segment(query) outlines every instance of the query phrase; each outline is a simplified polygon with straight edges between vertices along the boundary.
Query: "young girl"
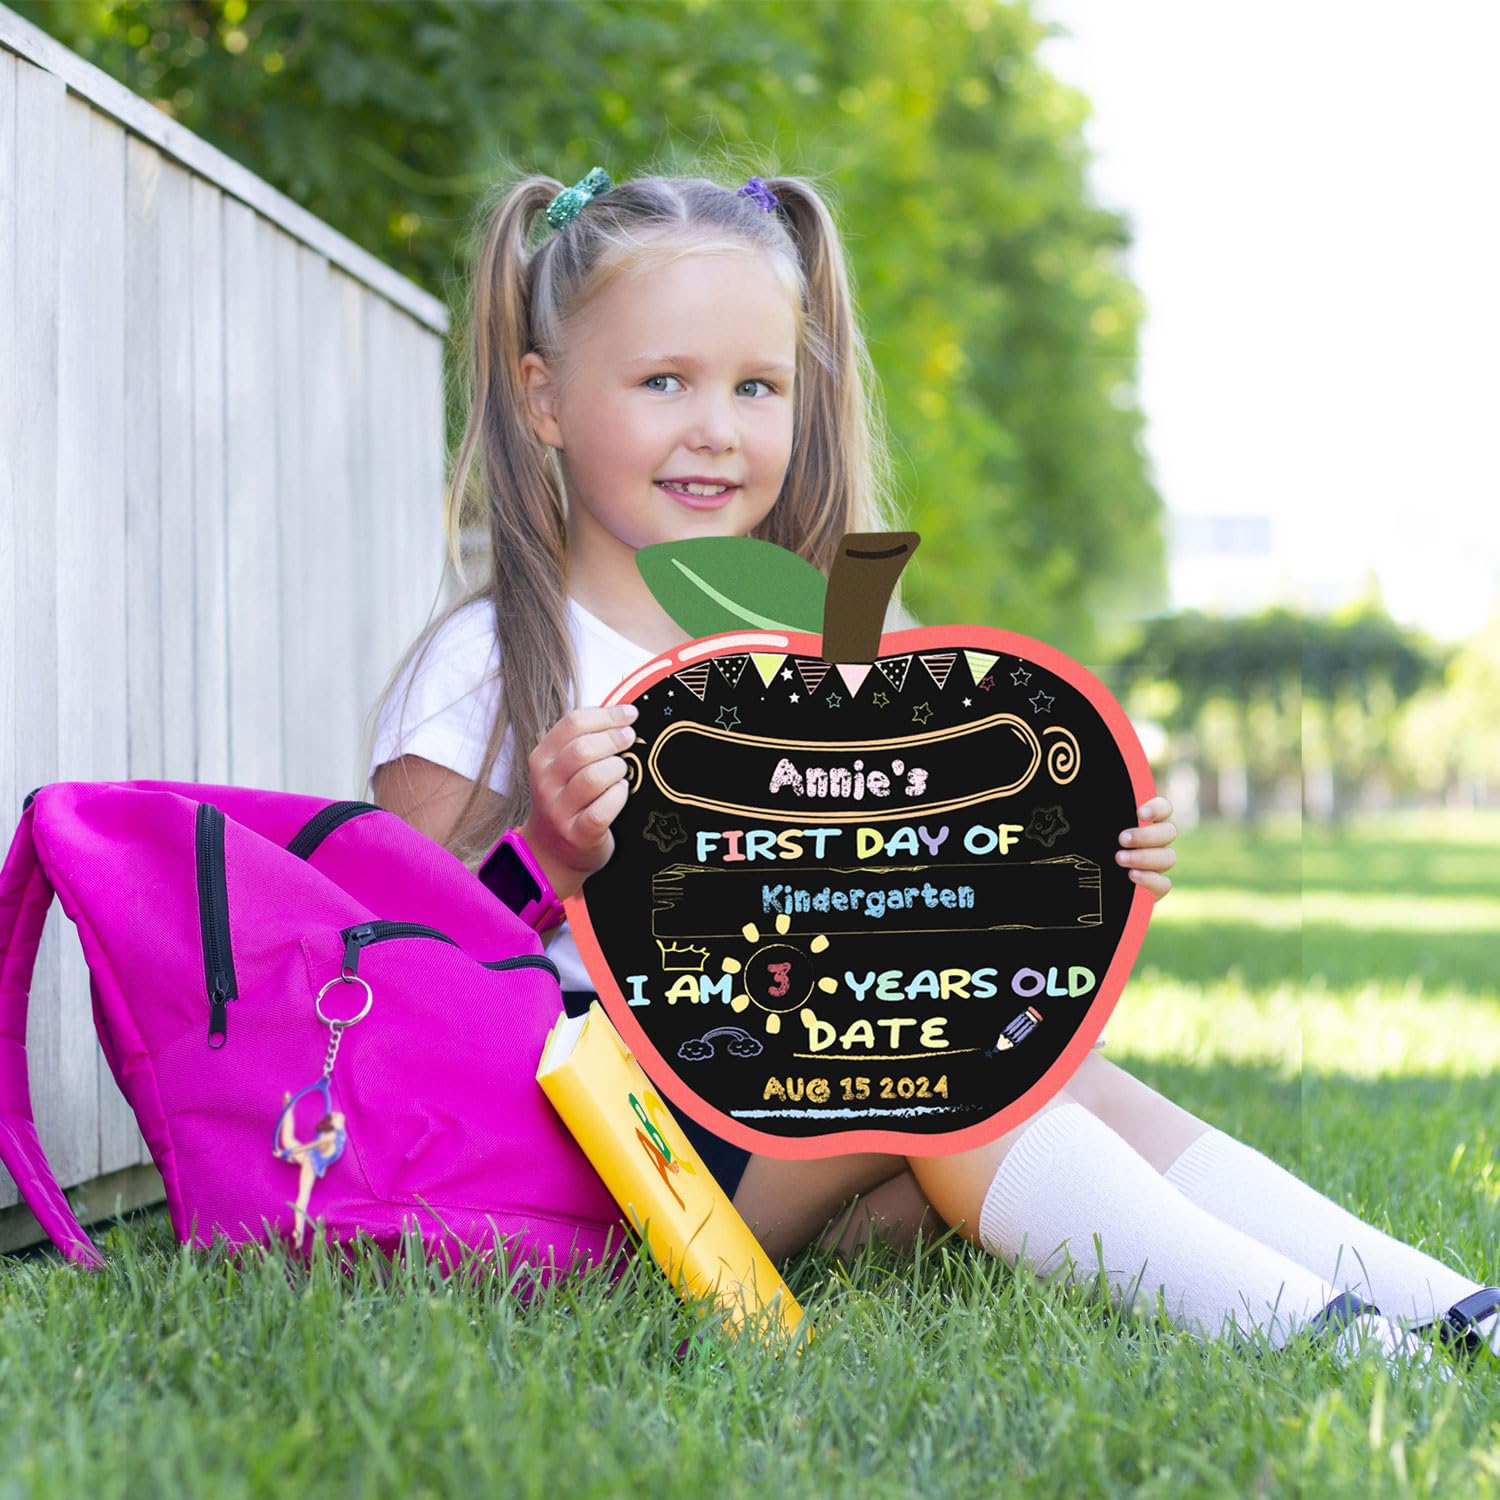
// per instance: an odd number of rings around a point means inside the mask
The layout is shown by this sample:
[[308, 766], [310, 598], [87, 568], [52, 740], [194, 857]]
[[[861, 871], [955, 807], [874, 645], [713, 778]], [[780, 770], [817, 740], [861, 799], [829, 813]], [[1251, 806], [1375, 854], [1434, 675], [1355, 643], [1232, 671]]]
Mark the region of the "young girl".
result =
[[[637, 547], [693, 536], [752, 535], [794, 550], [825, 572], [844, 532], [892, 529], [888, 463], [841, 243], [829, 211], [810, 181], [792, 176], [725, 186], [703, 178], [645, 176], [616, 186], [597, 168], [571, 190], [538, 175], [516, 182], [492, 208], [475, 270], [470, 318], [469, 414], [448, 497], [449, 548], [458, 562], [460, 525], [483, 518], [491, 576], [421, 634], [384, 692], [371, 761], [374, 797], [474, 866], [507, 830], [561, 900], [611, 857], [611, 822], [624, 804], [633, 706], [596, 707], [618, 681], [682, 638], [633, 565]], [[1475, 1352], [1500, 1342], [1499, 1294], [1360, 1221], [1260, 1154], [1181, 1109], [1094, 1051], [1047, 1107], [984, 1149], [912, 1159], [868, 1153], [797, 1163], [746, 1153], [684, 1119], [684, 1129], [770, 1254], [781, 1257], [824, 1234], [848, 1248], [878, 1228], [909, 1240], [931, 1211], [969, 1240], [1040, 1275], [1104, 1272], [1114, 1295], [1161, 1291], [1170, 1316], [1199, 1335], [1256, 1329], [1275, 1347], [1307, 1323], [1351, 1348], [1368, 1335], [1390, 1353], [1417, 1346], [1398, 1323], [1453, 1318]], [[1159, 900], [1174, 860], [1169, 804], [1152, 798], [1116, 857]], [[547, 947], [575, 1004], [590, 986], [565, 923]], [[826, 1231], [839, 1207], [857, 1198], [857, 1211]], [[912, 623], [894, 603], [888, 627]]]

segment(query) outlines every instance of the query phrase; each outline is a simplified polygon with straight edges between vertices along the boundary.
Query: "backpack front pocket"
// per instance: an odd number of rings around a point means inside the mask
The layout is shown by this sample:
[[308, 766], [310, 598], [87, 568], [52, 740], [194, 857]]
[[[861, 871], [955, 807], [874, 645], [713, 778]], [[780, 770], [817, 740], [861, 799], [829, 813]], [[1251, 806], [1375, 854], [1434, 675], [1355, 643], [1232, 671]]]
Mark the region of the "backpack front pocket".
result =
[[[389, 1202], [471, 1208], [482, 1212], [528, 1208], [555, 1214], [576, 1196], [579, 1152], [534, 1080], [547, 1032], [562, 1008], [555, 965], [542, 954], [523, 954], [488, 961], [471, 956], [440, 930], [414, 923], [375, 920], [307, 941], [314, 993], [339, 975], [371, 986], [370, 1013], [344, 1035], [334, 1088], [348, 1117], [348, 1141], [376, 1195]], [[356, 1012], [363, 1004], [362, 988], [343, 1006], [334, 986], [324, 1001], [330, 1015]], [[586, 1187], [592, 1172], [584, 1163], [581, 1170]]]

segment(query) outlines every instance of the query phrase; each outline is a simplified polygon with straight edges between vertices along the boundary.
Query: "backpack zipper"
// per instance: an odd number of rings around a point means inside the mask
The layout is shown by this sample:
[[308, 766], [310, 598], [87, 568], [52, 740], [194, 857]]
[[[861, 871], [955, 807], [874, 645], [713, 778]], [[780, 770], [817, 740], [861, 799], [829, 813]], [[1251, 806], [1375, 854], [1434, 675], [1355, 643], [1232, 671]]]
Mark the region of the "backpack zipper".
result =
[[227, 1002], [238, 997], [230, 937], [224, 846], [224, 813], [212, 804], [199, 803], [195, 827], [196, 867], [206, 987], [209, 1000], [208, 1045], [217, 1051], [227, 1042]]
[[345, 822], [369, 812], [380, 811], [378, 805], [363, 801], [336, 801], [316, 813], [298, 832], [287, 846], [288, 852], [304, 859], [308, 859], [322, 841]]
[[[361, 949], [370, 944], [396, 938], [417, 937], [440, 940], [460, 948], [456, 940], [434, 928], [416, 923], [382, 920], [339, 930], [345, 942], [343, 971], [351, 976], [357, 973]], [[549, 971], [555, 980], [560, 978], [556, 964], [544, 955], [525, 954], [493, 961], [475, 960], [489, 970], [537, 968]]]

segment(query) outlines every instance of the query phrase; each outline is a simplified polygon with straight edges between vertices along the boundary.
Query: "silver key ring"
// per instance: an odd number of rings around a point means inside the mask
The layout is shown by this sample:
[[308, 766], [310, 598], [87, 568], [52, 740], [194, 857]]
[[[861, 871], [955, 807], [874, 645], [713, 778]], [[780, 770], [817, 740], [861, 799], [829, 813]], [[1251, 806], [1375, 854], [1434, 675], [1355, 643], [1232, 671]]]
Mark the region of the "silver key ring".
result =
[[[367, 981], [356, 975], [345, 975], [341, 974], [324, 985], [318, 993], [316, 1001], [316, 1011], [319, 1019], [325, 1025], [342, 1029], [353, 1025], [364, 1019], [369, 1012], [373, 1003], [373, 994]], [[366, 992], [366, 999], [363, 1007], [357, 1015], [347, 1019], [327, 1017], [322, 1010], [323, 997], [334, 985], [343, 983], [356, 983], [362, 985]]]

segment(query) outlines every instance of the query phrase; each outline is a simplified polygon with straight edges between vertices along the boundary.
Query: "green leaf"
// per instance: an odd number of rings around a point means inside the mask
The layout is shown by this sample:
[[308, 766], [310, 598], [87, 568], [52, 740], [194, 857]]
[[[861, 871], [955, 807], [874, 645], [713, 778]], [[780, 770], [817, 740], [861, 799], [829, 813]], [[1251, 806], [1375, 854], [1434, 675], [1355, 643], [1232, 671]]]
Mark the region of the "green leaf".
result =
[[739, 629], [753, 628], [811, 632], [821, 635], [827, 580], [817, 569], [796, 554], [772, 543], [748, 537], [707, 537], [643, 547], [636, 552], [637, 568], [658, 602], [690, 638]]

